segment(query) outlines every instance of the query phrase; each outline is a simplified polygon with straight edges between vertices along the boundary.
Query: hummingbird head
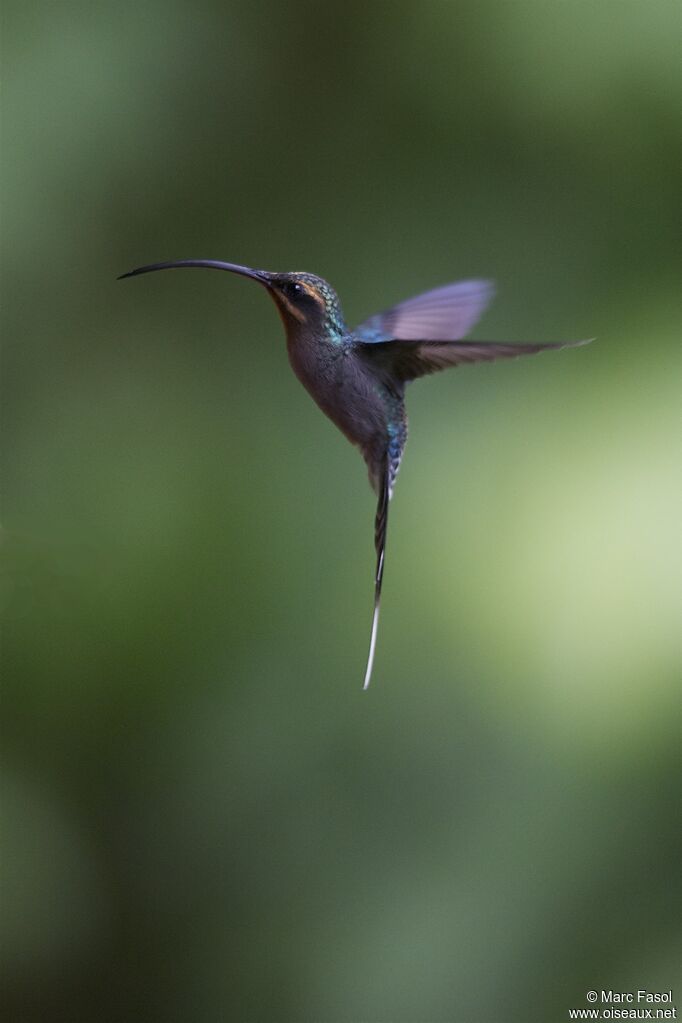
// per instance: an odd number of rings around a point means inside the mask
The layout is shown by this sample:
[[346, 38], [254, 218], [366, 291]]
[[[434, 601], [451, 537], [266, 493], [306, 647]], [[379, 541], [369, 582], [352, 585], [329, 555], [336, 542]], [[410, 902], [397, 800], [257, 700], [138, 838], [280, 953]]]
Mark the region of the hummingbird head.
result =
[[309, 330], [319, 334], [329, 334], [335, 337], [342, 337], [347, 331], [336, 292], [325, 280], [313, 274], [301, 272], [267, 274], [267, 285], [277, 306], [287, 331], [295, 334], [303, 330]]
[[220, 261], [195, 259], [158, 263], [140, 267], [120, 276], [128, 277], [162, 269], [185, 268], [204, 268], [224, 270], [254, 279], [267, 288], [276, 304], [288, 334], [294, 336], [304, 330], [339, 338], [348, 332], [345, 324], [336, 292], [325, 280], [315, 275], [303, 272], [277, 273]]

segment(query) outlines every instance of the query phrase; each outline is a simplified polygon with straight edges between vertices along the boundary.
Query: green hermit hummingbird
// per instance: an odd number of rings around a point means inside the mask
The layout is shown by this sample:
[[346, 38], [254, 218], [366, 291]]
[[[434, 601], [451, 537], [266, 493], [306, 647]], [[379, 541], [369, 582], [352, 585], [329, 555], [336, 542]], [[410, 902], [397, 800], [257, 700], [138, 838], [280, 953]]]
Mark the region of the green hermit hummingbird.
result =
[[463, 340], [490, 302], [495, 288], [489, 280], [466, 280], [447, 284], [406, 300], [367, 319], [353, 329], [347, 328], [335, 290], [321, 277], [305, 272], [276, 273], [216, 260], [192, 259], [145, 265], [120, 276], [128, 277], [170, 268], [207, 268], [227, 271], [256, 280], [268, 290], [283, 320], [290, 363], [295, 374], [320, 408], [353, 444], [359, 447], [367, 464], [370, 483], [378, 497], [375, 525], [376, 566], [373, 616], [363, 690], [369, 687], [374, 662], [383, 575], [389, 505], [407, 437], [407, 420], [404, 397], [406, 384], [419, 377], [450, 367], [582, 345], [590, 340], [553, 343], [507, 343]]

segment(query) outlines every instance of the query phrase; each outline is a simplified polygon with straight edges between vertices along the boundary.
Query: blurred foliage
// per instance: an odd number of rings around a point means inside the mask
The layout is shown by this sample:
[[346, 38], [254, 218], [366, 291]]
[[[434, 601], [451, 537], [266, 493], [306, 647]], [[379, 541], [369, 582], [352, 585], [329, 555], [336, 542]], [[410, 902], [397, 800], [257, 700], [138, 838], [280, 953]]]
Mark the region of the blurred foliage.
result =
[[[3, 611], [4, 1016], [13, 1022], [264, 1020], [546, 1023], [565, 1019], [590, 988], [682, 990], [680, 943], [681, 652], [680, 303], [682, 184], [682, 10], [677, 0], [487, 0], [417, 4], [226, 2], [5, 2], [3, 16]], [[185, 273], [116, 283], [116, 274], [147, 261], [196, 256], [321, 273], [338, 288], [351, 323], [404, 296], [460, 276], [495, 276], [500, 295], [476, 336], [517, 340], [599, 336], [591, 348], [442, 374], [409, 391], [412, 432], [393, 507], [382, 621], [373, 689], [360, 692], [371, 606], [373, 501], [360, 458], [311, 403], [289, 370], [276, 313], [259, 289], [228, 275]]]

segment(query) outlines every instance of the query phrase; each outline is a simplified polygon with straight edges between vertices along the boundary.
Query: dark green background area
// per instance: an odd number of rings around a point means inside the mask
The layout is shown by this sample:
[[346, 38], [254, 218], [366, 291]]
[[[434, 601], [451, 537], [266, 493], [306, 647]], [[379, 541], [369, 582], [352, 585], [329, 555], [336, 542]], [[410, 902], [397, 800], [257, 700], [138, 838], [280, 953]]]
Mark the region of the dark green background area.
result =
[[[295, 1021], [337, 1023], [560, 1023], [592, 988], [681, 990], [681, 437], [682, 9], [676, 0], [486, 0], [430, 3], [6, 2], [3, 17], [3, 651], [4, 1017], [12, 1023]], [[393, 503], [376, 671], [370, 692], [360, 691], [371, 615], [374, 505], [362, 460], [312, 403], [289, 370], [279, 317], [261, 289], [227, 274], [177, 272], [118, 282], [115, 275], [147, 261], [202, 256], [324, 275], [338, 290], [350, 323], [415, 292], [464, 276], [493, 276], [499, 293], [475, 338], [550, 341], [598, 335], [591, 347], [441, 374], [409, 389], [411, 435]]]

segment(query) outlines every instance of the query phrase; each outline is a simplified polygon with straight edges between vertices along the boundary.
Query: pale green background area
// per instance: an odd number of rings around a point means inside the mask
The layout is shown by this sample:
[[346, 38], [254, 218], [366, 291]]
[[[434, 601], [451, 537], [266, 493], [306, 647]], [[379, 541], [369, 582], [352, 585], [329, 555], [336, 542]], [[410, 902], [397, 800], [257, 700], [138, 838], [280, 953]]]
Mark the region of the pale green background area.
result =
[[[6, 1019], [23, 1021], [328, 1021], [332, 1023], [559, 1023], [591, 988], [682, 990], [681, 541], [682, 7], [675, 1], [278, 4], [6, 2], [3, 16], [4, 664], [2, 805], [6, 848], [2, 913]], [[599, 337], [589, 348], [440, 374], [409, 389], [411, 435], [392, 507], [382, 621], [373, 688], [361, 693], [372, 600], [374, 502], [361, 459], [311, 402], [289, 370], [276, 310], [258, 287], [232, 276], [188, 271], [116, 283], [115, 275], [147, 261], [200, 256], [323, 274], [338, 288], [351, 323], [409, 294], [461, 276], [494, 276], [499, 296], [474, 336], [508, 340]]]

